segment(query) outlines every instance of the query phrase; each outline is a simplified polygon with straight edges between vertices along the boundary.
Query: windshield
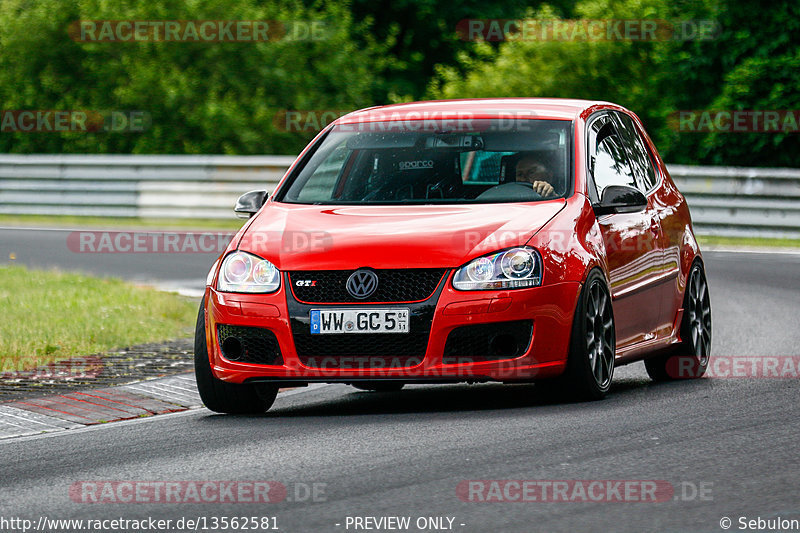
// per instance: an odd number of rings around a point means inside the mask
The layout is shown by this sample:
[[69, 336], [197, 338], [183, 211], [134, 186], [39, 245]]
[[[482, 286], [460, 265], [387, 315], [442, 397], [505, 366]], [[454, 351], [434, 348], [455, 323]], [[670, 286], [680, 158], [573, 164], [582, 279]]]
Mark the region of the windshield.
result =
[[445, 130], [424, 121], [388, 122], [335, 126], [320, 143], [309, 160], [276, 195], [276, 201], [305, 204], [431, 204], [509, 202], [531, 202], [563, 197], [571, 191], [571, 121], [528, 119], [520, 120], [494, 119], [470, 122], [469, 127]]

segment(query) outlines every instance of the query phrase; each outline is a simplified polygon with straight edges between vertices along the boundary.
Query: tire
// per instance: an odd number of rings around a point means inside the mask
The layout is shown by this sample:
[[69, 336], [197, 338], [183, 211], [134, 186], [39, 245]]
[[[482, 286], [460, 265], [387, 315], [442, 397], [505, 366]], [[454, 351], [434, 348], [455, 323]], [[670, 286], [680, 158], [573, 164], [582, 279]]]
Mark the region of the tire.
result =
[[237, 414], [258, 414], [266, 412], [274, 403], [278, 390], [277, 385], [267, 384], [238, 384], [228, 383], [213, 376], [211, 369], [206, 339], [206, 333], [204, 309], [205, 299], [200, 306], [196, 325], [194, 347], [194, 363], [197, 388], [204, 405], [209, 409], [218, 413]]
[[591, 401], [603, 399], [610, 388], [614, 370], [616, 342], [611, 298], [604, 278], [599, 270], [592, 270], [587, 278], [582, 289], [574, 315], [566, 372], [546, 387], [550, 390], [556, 390], [570, 399], [580, 401]]
[[702, 377], [708, 368], [711, 350], [711, 310], [708, 286], [702, 263], [696, 260], [691, 269], [685, 291], [683, 305], [684, 311], [679, 331], [681, 342], [676, 350], [668, 354], [646, 359], [645, 364], [648, 375], [655, 381], [668, 381], [678, 379], [690, 379]]
[[396, 392], [401, 390], [405, 384], [391, 381], [383, 382], [374, 381], [370, 382], [367, 381], [363, 382], [350, 384], [355, 388], [363, 391], [380, 392]]

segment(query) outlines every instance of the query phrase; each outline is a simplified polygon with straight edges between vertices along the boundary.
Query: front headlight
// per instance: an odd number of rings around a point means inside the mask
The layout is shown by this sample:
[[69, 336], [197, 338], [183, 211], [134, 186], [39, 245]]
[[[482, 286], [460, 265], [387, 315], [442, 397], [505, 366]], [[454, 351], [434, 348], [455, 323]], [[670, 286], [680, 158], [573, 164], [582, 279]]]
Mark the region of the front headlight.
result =
[[224, 292], [255, 293], [267, 293], [276, 291], [280, 286], [280, 273], [272, 263], [249, 253], [238, 251], [227, 255], [222, 263], [217, 283], [217, 289]]
[[517, 247], [475, 259], [457, 270], [453, 279], [453, 287], [458, 290], [489, 290], [510, 289], [531, 287], [540, 285], [542, 280], [542, 260], [538, 251], [530, 247]]

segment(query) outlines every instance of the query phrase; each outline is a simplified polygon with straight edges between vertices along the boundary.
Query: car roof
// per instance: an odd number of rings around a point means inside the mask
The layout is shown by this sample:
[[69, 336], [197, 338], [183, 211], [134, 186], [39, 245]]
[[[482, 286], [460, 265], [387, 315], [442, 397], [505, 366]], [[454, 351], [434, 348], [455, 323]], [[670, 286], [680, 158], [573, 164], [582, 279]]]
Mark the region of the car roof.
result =
[[615, 106], [607, 102], [576, 99], [544, 98], [486, 98], [484, 99], [463, 99], [424, 101], [372, 107], [352, 112], [339, 118], [335, 123], [342, 124], [361, 122], [372, 122], [381, 121], [455, 118], [462, 114], [474, 119], [506, 117], [510, 114], [518, 114], [522, 117], [529, 118], [572, 120], [584, 113], [587, 109], [598, 106]]

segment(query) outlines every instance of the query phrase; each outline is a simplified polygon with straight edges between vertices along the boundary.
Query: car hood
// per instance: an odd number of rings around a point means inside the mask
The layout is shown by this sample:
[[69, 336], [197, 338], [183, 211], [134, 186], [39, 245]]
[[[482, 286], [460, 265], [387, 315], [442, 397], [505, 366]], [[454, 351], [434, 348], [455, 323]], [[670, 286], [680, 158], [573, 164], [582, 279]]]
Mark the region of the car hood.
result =
[[269, 260], [282, 270], [352, 269], [361, 267], [384, 268], [412, 268], [457, 267], [475, 257], [505, 248], [523, 244], [565, 206], [565, 200], [553, 200], [534, 203], [404, 206], [335, 206], [303, 205], [268, 202], [251, 223], [238, 243], [238, 248]]

